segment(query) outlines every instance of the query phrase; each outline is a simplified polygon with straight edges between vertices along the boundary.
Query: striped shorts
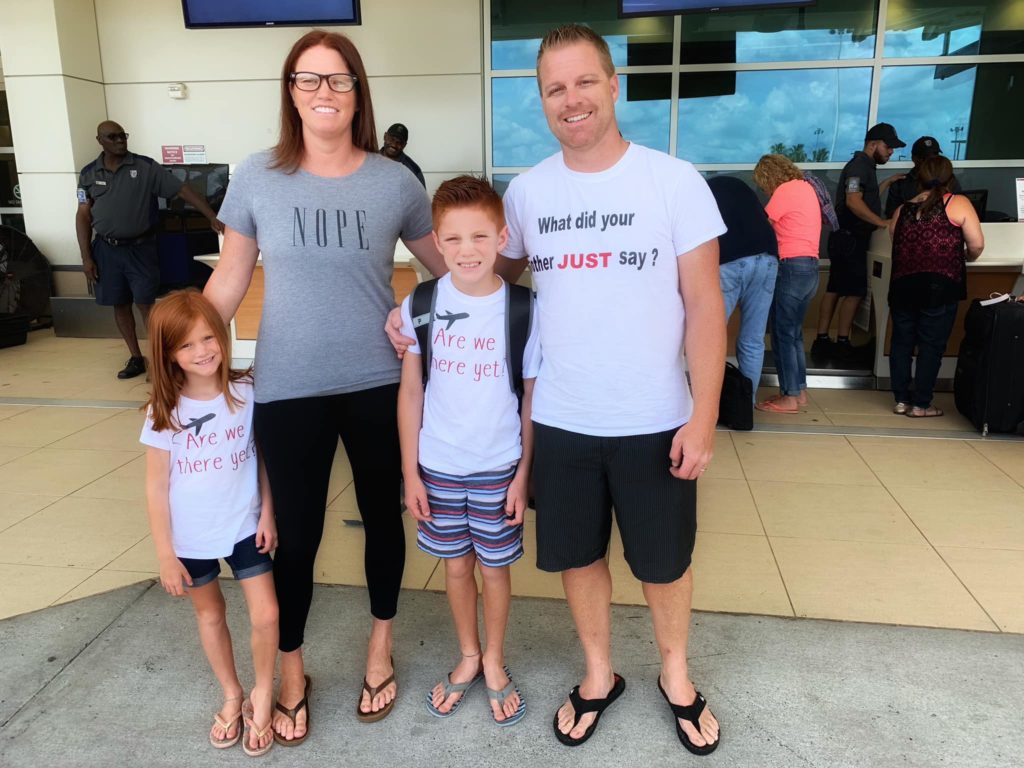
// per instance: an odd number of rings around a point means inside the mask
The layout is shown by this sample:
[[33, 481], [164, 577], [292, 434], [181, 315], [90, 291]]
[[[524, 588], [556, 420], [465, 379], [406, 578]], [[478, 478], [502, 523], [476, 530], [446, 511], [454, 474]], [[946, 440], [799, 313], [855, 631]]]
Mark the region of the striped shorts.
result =
[[508, 526], [505, 510], [507, 490], [516, 472], [516, 464], [506, 469], [461, 476], [436, 472], [420, 465], [420, 477], [425, 484], [432, 521], [418, 523], [417, 543], [419, 548], [429, 554], [443, 558], [461, 557], [474, 550], [480, 563], [488, 567], [502, 567], [513, 563], [523, 555], [522, 536], [522, 525]]

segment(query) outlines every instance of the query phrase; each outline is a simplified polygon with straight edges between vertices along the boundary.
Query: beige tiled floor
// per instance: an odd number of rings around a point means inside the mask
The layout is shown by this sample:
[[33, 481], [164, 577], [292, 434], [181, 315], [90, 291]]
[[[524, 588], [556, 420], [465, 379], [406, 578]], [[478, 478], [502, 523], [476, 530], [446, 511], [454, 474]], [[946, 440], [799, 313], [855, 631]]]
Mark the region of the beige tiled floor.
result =
[[[1024, 441], [982, 441], [955, 410], [948, 393], [936, 397], [947, 417], [917, 420], [892, 415], [889, 393], [813, 390], [809, 405], [795, 416], [758, 413], [755, 432], [716, 434], [715, 459], [698, 487], [698, 542], [694, 556], [696, 609], [1024, 633]], [[118, 341], [67, 339], [33, 333], [27, 346], [0, 351], [0, 578], [0, 618], [71, 600], [155, 576], [156, 563], [144, 513], [144, 456], [137, 440], [142, 418], [134, 406], [145, 397], [146, 383], [113, 378], [126, 357]], [[325, 537], [316, 566], [318, 580], [361, 585], [363, 529], [345, 522], [359, 520], [350, 466], [339, 448], [331, 478]], [[561, 578], [535, 569], [535, 514], [531, 509], [523, 532], [527, 556], [512, 567], [516, 594], [562, 598]], [[415, 548], [415, 528], [406, 521], [408, 558], [403, 584], [412, 589], [444, 589], [443, 566]], [[616, 602], [642, 603], [642, 589], [630, 574], [616, 533], [609, 551]], [[42, 398], [62, 398], [75, 403], [49, 404]]]

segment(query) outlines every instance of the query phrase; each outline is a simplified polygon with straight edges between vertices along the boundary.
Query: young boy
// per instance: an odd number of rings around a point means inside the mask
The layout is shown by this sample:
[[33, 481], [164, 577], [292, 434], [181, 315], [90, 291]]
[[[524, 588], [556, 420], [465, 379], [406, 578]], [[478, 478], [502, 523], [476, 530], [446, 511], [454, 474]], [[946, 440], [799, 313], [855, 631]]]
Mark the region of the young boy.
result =
[[[505, 666], [503, 648], [511, 595], [509, 565], [522, 556], [522, 526], [532, 450], [531, 397], [540, 358], [536, 329], [519, 322], [522, 360], [522, 401], [518, 403], [512, 369], [519, 365], [506, 354], [506, 346], [516, 349], [506, 314], [516, 315], [512, 290], [492, 269], [507, 238], [502, 201], [488, 182], [467, 175], [443, 182], [432, 200], [433, 236], [450, 272], [437, 281], [431, 311], [414, 319], [413, 297], [406, 298], [401, 307], [404, 334], [416, 338], [415, 327], [429, 322], [430, 347], [425, 351], [420, 343], [409, 348], [403, 362], [398, 411], [406, 505], [418, 523], [418, 546], [425, 552], [444, 559], [447, 592], [462, 657], [453, 671], [427, 694], [427, 709], [438, 718], [453, 715], [473, 685], [484, 678], [494, 721], [504, 727], [522, 719], [527, 705]], [[477, 622], [477, 585], [474, 572], [478, 561], [482, 576], [486, 650], [481, 645]], [[422, 355], [426, 355], [430, 366], [424, 370]], [[525, 295], [525, 305], [529, 310], [532, 297]]]

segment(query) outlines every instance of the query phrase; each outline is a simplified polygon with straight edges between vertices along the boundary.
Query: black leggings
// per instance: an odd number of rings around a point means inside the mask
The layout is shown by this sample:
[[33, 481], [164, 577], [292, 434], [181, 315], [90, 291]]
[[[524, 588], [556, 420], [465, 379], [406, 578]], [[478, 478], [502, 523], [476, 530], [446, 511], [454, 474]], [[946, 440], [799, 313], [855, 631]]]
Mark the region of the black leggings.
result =
[[312, 597], [314, 564], [323, 533], [329, 478], [339, 435], [352, 467], [357, 501], [365, 532], [364, 564], [372, 616], [385, 620], [394, 618], [405, 561], [405, 542], [400, 503], [400, 451], [397, 428], [397, 384], [350, 393], [255, 404], [254, 427], [270, 480], [279, 537], [274, 563], [274, 576], [280, 614], [280, 650], [287, 653], [301, 647]]

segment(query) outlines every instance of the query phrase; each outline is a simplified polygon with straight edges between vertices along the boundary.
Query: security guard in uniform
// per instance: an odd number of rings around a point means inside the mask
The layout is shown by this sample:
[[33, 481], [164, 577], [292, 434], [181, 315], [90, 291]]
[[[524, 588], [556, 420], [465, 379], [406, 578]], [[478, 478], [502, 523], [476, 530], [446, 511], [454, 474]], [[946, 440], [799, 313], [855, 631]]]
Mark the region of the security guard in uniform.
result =
[[99, 157], [80, 171], [76, 228], [84, 272], [90, 285], [94, 285], [97, 303], [103, 306], [113, 306], [117, 325], [132, 355], [124, 368], [116, 375], [122, 380], [145, 373], [145, 361], [139, 346], [131, 303], [137, 304], [146, 324], [160, 284], [156, 237], [157, 197], [171, 198], [178, 196], [205, 215], [218, 233], [225, 229], [203, 197], [174, 177], [152, 158], [128, 152], [128, 135], [117, 122], [105, 121], [99, 124], [96, 137], [103, 150]]

